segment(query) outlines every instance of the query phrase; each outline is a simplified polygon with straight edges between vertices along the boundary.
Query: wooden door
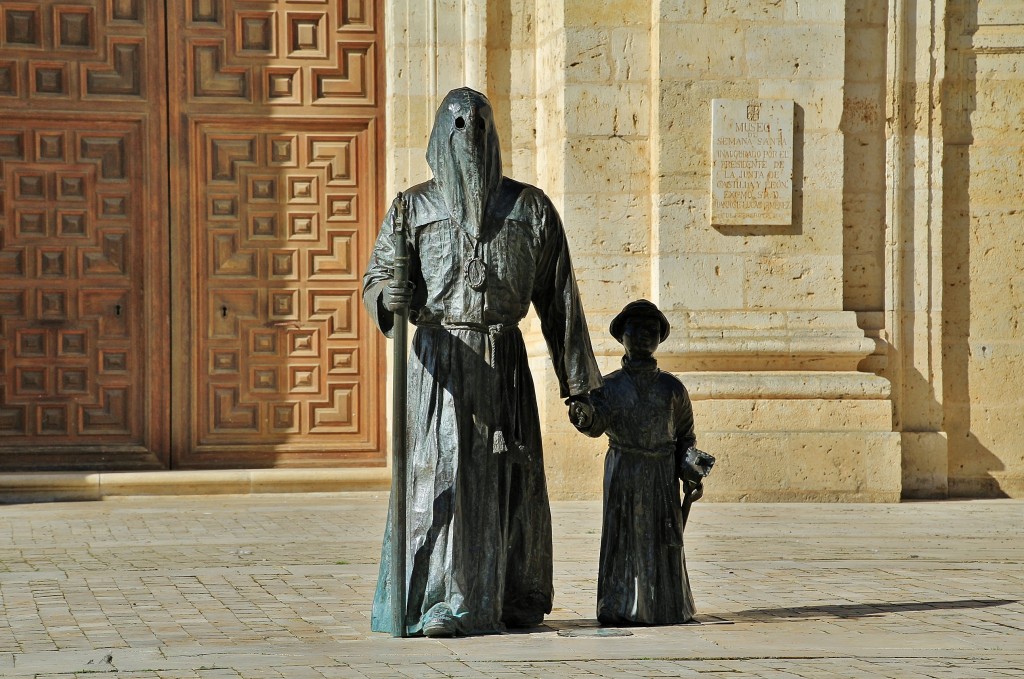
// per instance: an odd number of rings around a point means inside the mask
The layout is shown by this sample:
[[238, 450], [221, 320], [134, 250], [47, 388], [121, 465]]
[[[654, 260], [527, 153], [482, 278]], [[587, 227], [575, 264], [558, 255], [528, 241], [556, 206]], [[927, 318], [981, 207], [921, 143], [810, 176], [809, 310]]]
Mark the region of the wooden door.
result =
[[174, 464], [184, 467], [383, 464], [382, 433], [384, 428], [382, 343], [360, 310], [360, 277], [373, 243], [383, 203], [377, 185], [382, 149], [382, 18], [376, 0], [289, 1], [193, 0], [169, 5], [171, 180], [173, 203], [172, 264], [177, 304], [173, 307], [175, 414]]
[[382, 166], [382, 18], [376, 0], [39, 0], [2, 2], [0, 12], [0, 470], [104, 469], [383, 464], [383, 344], [359, 310], [360, 281], [383, 208], [377, 187]]
[[142, 0], [38, 0], [0, 3], [0, 233], [0, 470], [161, 467], [167, 464], [169, 450], [167, 221], [164, 206], [167, 191], [164, 23], [162, 3]]

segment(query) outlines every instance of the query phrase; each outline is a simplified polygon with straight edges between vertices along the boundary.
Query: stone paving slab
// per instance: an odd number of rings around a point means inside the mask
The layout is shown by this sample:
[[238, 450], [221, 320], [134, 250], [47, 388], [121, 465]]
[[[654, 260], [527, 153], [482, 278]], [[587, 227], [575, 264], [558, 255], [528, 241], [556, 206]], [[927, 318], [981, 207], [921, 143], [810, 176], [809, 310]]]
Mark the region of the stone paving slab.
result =
[[694, 507], [686, 535], [688, 564], [701, 624], [654, 628], [602, 629], [594, 619], [600, 502], [554, 502], [556, 602], [543, 626], [524, 632], [451, 640], [397, 639], [369, 632], [369, 608], [376, 577], [387, 495], [368, 493], [120, 498], [107, 501], [0, 506], [0, 677], [248, 678], [357, 677], [909, 677], [913, 678], [1024, 677], [1024, 502], [1009, 500], [861, 505], [700, 503]]

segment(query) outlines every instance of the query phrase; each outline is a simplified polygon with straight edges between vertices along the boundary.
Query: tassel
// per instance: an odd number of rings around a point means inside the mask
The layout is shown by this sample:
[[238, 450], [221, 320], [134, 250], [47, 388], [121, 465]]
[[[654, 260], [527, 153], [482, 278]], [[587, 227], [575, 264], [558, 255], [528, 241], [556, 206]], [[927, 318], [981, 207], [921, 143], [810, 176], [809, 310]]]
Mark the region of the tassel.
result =
[[500, 428], [494, 431], [492, 452], [497, 453], [504, 453], [508, 451], [503, 432]]

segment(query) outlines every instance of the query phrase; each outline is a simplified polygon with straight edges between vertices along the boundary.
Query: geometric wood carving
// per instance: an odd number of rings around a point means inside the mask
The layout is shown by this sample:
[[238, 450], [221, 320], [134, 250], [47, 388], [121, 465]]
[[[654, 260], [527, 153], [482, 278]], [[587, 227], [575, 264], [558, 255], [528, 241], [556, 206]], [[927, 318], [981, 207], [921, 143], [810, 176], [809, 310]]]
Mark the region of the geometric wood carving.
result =
[[189, 340], [176, 411], [190, 414], [176, 462], [185, 466], [272, 464], [285, 460], [327, 464], [349, 459], [383, 462], [382, 339], [361, 319], [360, 278], [380, 224], [383, 102], [381, 96], [383, 23], [374, 0], [190, 0], [168, 4], [169, 61], [186, 69], [171, 81], [170, 120], [172, 136], [183, 140], [181, 149], [171, 154], [172, 184], [183, 218], [182, 268], [175, 272], [177, 289], [195, 287], [177, 308], [174, 323]]
[[198, 122], [193, 126], [192, 207], [191, 239], [195, 282], [207, 295], [194, 298], [195, 362], [210, 368], [196, 374], [194, 401], [209, 404], [196, 413], [197, 448], [208, 450], [249, 441], [255, 446], [275, 441], [336, 448], [339, 441], [375, 441], [376, 424], [358, 402], [358, 394], [378, 395], [381, 387], [376, 360], [377, 338], [358, 323], [360, 277], [375, 226], [366, 215], [350, 210], [342, 221], [327, 213], [338, 205], [374, 204], [376, 189], [356, 173], [375, 138], [368, 123], [349, 123], [347, 129], [326, 131], [338, 124], [318, 121], [299, 125], [314, 129], [297, 131], [295, 123], [279, 122], [246, 125], [261, 128], [245, 134], [222, 122]]
[[357, 43], [339, 43], [336, 47], [336, 66], [311, 68], [313, 87], [312, 96], [316, 102], [338, 99], [373, 104], [374, 98], [372, 75], [375, 71], [375, 44]]
[[195, 98], [236, 98], [245, 100], [249, 99], [251, 77], [245, 68], [225, 65], [224, 44], [204, 42], [193, 45], [193, 84], [192, 93]]
[[4, 41], [0, 45], [0, 94], [18, 99], [21, 106], [31, 100], [33, 108], [100, 100], [134, 101], [136, 111], [146, 100], [145, 84], [162, 66], [154, 40], [165, 28], [156, 23], [140, 22], [142, 0], [91, 0], [91, 4], [72, 4], [64, 0], [37, 0], [30, 4], [7, 3], [0, 10]]
[[143, 140], [137, 123], [93, 133], [86, 120], [36, 118], [5, 118], [0, 136], [0, 194], [2, 198], [0, 254], [0, 343], [13, 349], [0, 355], [0, 435], [16, 452], [17, 445], [81, 445], [93, 441], [108, 446], [144, 443], [146, 426], [139, 403], [145, 398], [149, 360], [143, 358], [146, 321], [141, 316], [140, 291], [144, 289], [144, 230], [140, 210], [133, 211], [127, 224], [104, 213], [99, 194], [125, 192], [128, 157], [144, 158]]
[[170, 18], [176, 36], [181, 36], [183, 43], [180, 47], [189, 65], [190, 84], [184, 93], [188, 104], [221, 101], [288, 106], [378, 107], [380, 98], [378, 92], [378, 47], [382, 42], [376, 3], [371, 0], [340, 0], [333, 2], [302, 0], [264, 0], [259, 7], [236, 0], [188, 0]]
[[143, 77], [141, 69], [143, 46], [139, 41], [121, 41], [109, 40], [108, 51], [112, 56], [112, 61], [108, 65], [84, 68], [86, 79], [85, 93], [92, 96], [110, 95], [131, 96], [138, 96], [142, 94]]
[[0, 470], [156, 468], [170, 460], [167, 313], [169, 302], [166, 154], [158, 146], [166, 143], [166, 55], [161, 47], [167, 28], [162, 3], [139, 0], [25, 0], [0, 3], [0, 179], [0, 348]]

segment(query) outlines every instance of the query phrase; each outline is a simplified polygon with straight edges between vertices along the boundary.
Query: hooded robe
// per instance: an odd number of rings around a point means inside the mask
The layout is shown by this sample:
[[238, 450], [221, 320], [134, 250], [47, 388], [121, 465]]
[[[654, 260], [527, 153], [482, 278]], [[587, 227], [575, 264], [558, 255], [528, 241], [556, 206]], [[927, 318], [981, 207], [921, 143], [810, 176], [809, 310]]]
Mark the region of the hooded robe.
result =
[[[407, 452], [407, 496], [406, 633], [420, 633], [424, 615], [438, 602], [450, 605], [459, 633], [498, 632], [508, 624], [536, 623], [550, 610], [553, 597], [551, 523], [544, 474], [539, 416], [526, 350], [518, 325], [532, 303], [538, 315], [563, 397], [587, 393], [601, 384], [560, 218], [546, 195], [537, 188], [502, 177], [498, 140], [489, 103], [482, 94], [466, 88], [450, 91], [438, 109], [426, 156], [435, 178], [404, 192], [410, 281], [415, 285], [409, 319], [416, 326], [408, 363]], [[395, 316], [383, 306], [383, 292], [393, 275], [395, 205], [382, 225], [364, 280], [363, 303], [381, 331], [390, 336]], [[372, 614], [372, 629], [391, 633], [390, 516]]]

